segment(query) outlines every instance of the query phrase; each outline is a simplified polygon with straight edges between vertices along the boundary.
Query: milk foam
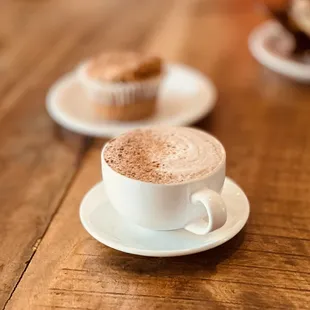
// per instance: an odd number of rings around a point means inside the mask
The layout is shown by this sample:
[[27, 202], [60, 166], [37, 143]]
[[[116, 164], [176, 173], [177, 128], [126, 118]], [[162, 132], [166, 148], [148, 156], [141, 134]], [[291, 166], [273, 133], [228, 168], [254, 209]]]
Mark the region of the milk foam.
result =
[[196, 129], [184, 127], [164, 127], [166, 128], [143, 129], [139, 129], [123, 135], [109, 142], [105, 150], [105, 160], [112, 169], [128, 177], [147, 182], [168, 184], [173, 183], [179, 183], [200, 178], [212, 172], [225, 158], [225, 153], [223, 148], [219, 142], [211, 136], [202, 131]]

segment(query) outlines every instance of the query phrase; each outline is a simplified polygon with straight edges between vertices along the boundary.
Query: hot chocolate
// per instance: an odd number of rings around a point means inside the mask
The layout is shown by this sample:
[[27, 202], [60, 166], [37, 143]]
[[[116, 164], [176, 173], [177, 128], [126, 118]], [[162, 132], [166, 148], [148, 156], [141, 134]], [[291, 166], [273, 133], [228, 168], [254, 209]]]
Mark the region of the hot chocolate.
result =
[[115, 171], [130, 178], [146, 182], [161, 184], [173, 184], [185, 182], [198, 179], [206, 176], [216, 169], [225, 159], [225, 152], [222, 146], [215, 138], [204, 132], [193, 128], [183, 127], [158, 127], [160, 128], [142, 129], [138, 129], [122, 135], [112, 140], [106, 145], [104, 153], [104, 158], [108, 165]]

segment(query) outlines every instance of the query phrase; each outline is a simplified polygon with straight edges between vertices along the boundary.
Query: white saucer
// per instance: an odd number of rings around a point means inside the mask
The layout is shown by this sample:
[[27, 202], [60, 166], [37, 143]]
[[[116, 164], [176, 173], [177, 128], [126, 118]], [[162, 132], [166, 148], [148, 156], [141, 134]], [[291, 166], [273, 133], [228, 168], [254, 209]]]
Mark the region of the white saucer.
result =
[[97, 184], [87, 193], [82, 202], [80, 208], [80, 218], [83, 225], [90, 235], [102, 243], [114, 249], [128, 253], [147, 256], [159, 257], [178, 256], [191, 254], [201, 252], [218, 246], [226, 242], [235, 236], [244, 226], [248, 218], [250, 209], [248, 199], [240, 187], [230, 179], [226, 178], [222, 194], [222, 196], [226, 204], [228, 214], [227, 221], [223, 227], [204, 236], [195, 235], [182, 229], [173, 231], [154, 231], [143, 228], [127, 222], [116, 212], [107, 199], [104, 190], [103, 182]]
[[77, 79], [75, 72], [69, 73], [58, 80], [51, 88], [47, 96], [47, 109], [49, 114], [57, 123], [66, 128], [81, 134], [103, 137], [114, 137], [124, 132], [138, 127], [158, 125], [179, 126], [189, 125], [199, 120], [211, 111], [214, 107], [217, 95], [216, 88], [208, 78], [198, 71], [185, 65], [177, 64], [169, 64], [167, 67], [167, 75], [164, 80], [159, 96], [158, 109], [157, 113], [152, 117], [146, 120], [133, 122], [121, 122], [99, 121], [94, 118], [89, 107], [86, 92]]
[[294, 41], [291, 35], [286, 31], [283, 28], [280, 24], [274, 21], [269, 21], [255, 28], [249, 38], [249, 48], [254, 58], [263, 65], [280, 74], [301, 82], [308, 83], [310, 82], [310, 62], [298, 59], [294, 59], [291, 55], [291, 52], [294, 46]]

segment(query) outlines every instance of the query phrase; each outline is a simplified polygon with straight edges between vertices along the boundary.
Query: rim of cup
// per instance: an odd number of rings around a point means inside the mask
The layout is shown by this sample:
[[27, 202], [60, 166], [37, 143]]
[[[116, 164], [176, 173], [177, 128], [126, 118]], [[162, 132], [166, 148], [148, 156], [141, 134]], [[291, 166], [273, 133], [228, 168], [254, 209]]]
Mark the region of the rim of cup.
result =
[[113, 88], [131, 88], [134, 86], [138, 86], [145, 83], [150, 84], [156, 83], [160, 80], [166, 75], [167, 70], [165, 67], [161, 74], [157, 76], [146, 79], [142, 81], [119, 82], [111, 82], [103, 83], [95, 79], [90, 78], [87, 73], [86, 70], [90, 60], [87, 60], [78, 65], [78, 66], [76, 70], [77, 76], [80, 81], [84, 84], [89, 87], [96, 88], [99, 90], [103, 90]]

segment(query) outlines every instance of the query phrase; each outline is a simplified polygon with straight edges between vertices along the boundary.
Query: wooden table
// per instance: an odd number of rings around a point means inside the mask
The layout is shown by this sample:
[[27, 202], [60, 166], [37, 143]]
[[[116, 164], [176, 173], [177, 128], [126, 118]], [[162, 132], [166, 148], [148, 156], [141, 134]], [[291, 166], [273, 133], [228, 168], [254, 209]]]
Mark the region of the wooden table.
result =
[[[259, 7], [246, 0], [64, 0], [37, 1], [3, 0], [0, 4], [0, 285], [0, 308], [17, 310], [34, 309], [236, 309], [307, 309], [310, 305], [310, 88], [289, 81], [265, 69], [254, 61], [247, 48], [247, 39], [251, 29], [265, 19]], [[125, 254], [108, 248], [91, 238], [81, 226], [78, 214], [79, 204], [83, 196], [100, 178], [99, 152], [104, 140], [99, 141], [75, 135], [57, 127], [46, 113], [44, 103], [47, 90], [56, 79], [86, 57], [101, 49], [132, 48], [157, 53], [172, 61], [183, 62], [199, 69], [213, 79], [219, 90], [219, 101], [213, 113], [196, 125], [216, 135], [225, 145], [228, 155], [228, 174], [243, 187], [251, 203], [251, 216], [245, 229], [226, 244], [208, 252], [177, 258], [148, 258]]]

